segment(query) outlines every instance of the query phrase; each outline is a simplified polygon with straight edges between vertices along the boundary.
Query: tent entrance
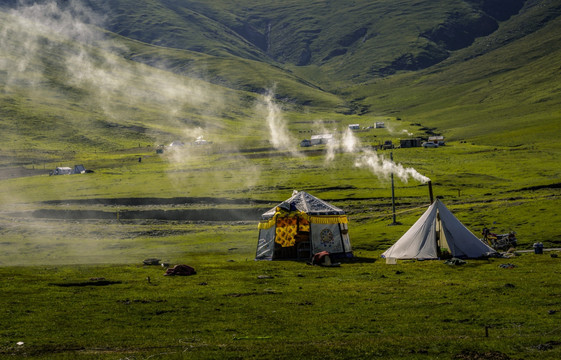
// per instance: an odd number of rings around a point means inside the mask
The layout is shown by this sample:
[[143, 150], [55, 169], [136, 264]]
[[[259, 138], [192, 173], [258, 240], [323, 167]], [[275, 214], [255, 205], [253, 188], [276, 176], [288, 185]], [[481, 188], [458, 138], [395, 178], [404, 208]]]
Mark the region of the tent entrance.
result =
[[446, 235], [442, 221], [440, 217], [440, 212], [437, 210], [435, 227], [437, 248], [437, 256], [440, 258], [445, 257], [450, 254], [450, 247], [447, 240]]
[[442, 224], [438, 210], [436, 215], [435, 222], [435, 234], [437, 249], [437, 256], [441, 258], [442, 252], [447, 245], [444, 232], [443, 233]]
[[282, 217], [281, 216], [277, 217], [276, 223], [274, 251], [273, 259], [308, 259], [311, 255], [310, 224], [307, 219], [297, 215], [288, 214], [290, 215]]

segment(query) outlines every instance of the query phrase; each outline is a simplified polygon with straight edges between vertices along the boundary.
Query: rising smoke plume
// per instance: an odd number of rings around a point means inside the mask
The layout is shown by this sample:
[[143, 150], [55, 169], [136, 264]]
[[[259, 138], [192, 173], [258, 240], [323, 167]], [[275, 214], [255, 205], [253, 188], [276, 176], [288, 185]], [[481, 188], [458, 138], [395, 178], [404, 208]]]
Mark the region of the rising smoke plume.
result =
[[[15, 9], [0, 12], [0, 89], [4, 94], [17, 93], [33, 104], [49, 105], [49, 101], [76, 109], [76, 113], [85, 114], [78, 128], [69, 128], [67, 133], [85, 138], [89, 127], [104, 127], [117, 133], [122, 127], [139, 125], [153, 140], [155, 145], [166, 144], [174, 140], [192, 141], [201, 136], [214, 141], [204, 120], [221, 113], [224, 106], [222, 93], [218, 88], [200, 81], [166, 72], [162, 63], [152, 67], [126, 60], [122, 55], [131, 52], [123, 45], [102, 33], [103, 17], [76, 0], [30, 2], [21, 1]], [[79, 233], [78, 225], [71, 225], [61, 228], [49, 221], [27, 220], [14, 225], [14, 231], [20, 231], [28, 237], [29, 244], [47, 244], [55, 238], [57, 247], [51, 260], [67, 262], [87, 262], [86, 254], [96, 254], [112, 251], [101, 247], [102, 241], [82, 236], [78, 245], [57, 240], [61, 233]], [[179, 168], [176, 172], [167, 170], [161, 181], [167, 176], [171, 184], [186, 191], [184, 169], [193, 147], [186, 146], [177, 151], [165, 153], [164, 158]], [[31, 211], [34, 203], [24, 195], [0, 191], [0, 205], [14, 208], [13, 204], [25, 204], [25, 211]], [[227, 170], [202, 169], [196, 176], [204, 176], [208, 183], [216, 188], [222, 179], [216, 178], [224, 174], [229, 175]], [[258, 180], [258, 170], [249, 162], [239, 158], [235, 165], [246, 170], [249, 186]], [[47, 111], [57, 113], [57, 118], [62, 119], [56, 126], [75, 125], [70, 121], [64, 122], [65, 110], [53, 106]], [[55, 194], [57, 186], [48, 197], [65, 199], [69, 196], [68, 190]], [[41, 119], [45, 127], [51, 126], [49, 114]], [[28, 262], [8, 253], [11, 261]], [[42, 131], [43, 138], [51, 136], [49, 131]], [[80, 178], [84, 182], [97, 180], [90, 178]]]
[[405, 134], [408, 136], [413, 136], [414, 134], [410, 132], [410, 131], [406, 129], [398, 130], [391, 124], [387, 124], [386, 122], [385, 127], [389, 133], [395, 135], [400, 135]]
[[423, 183], [427, 183], [430, 179], [411, 167], [405, 167], [401, 164], [397, 164], [393, 161], [384, 157], [369, 149], [362, 149], [362, 153], [357, 157], [354, 164], [356, 167], [365, 168], [371, 171], [375, 175], [386, 180], [389, 179], [392, 173], [404, 182], [406, 182], [411, 178]]
[[[335, 140], [332, 147], [336, 148], [345, 153], [350, 153], [356, 155], [354, 166], [367, 169], [371, 171], [375, 175], [381, 179], [388, 180], [392, 173], [404, 182], [408, 182], [409, 179], [413, 179], [423, 183], [430, 181], [430, 179], [411, 167], [405, 167], [401, 164], [397, 164], [393, 161], [383, 156], [368, 148], [361, 146], [359, 139], [353, 133], [351, 129], [347, 129], [342, 135], [340, 140]], [[334, 155], [328, 150], [326, 155], [326, 159], [331, 159]], [[331, 152], [336, 151], [332, 148]]]
[[294, 155], [298, 155], [298, 151], [296, 149], [296, 143], [290, 134], [287, 127], [287, 123], [282, 114], [282, 109], [274, 100], [275, 87], [268, 89], [266, 93], [262, 98], [262, 100], [258, 105], [258, 112], [264, 115], [269, 132], [269, 139], [274, 149], [290, 151]]
[[413, 136], [414, 134], [410, 132], [406, 129], [404, 129], [400, 132], [403, 133], [409, 136]]

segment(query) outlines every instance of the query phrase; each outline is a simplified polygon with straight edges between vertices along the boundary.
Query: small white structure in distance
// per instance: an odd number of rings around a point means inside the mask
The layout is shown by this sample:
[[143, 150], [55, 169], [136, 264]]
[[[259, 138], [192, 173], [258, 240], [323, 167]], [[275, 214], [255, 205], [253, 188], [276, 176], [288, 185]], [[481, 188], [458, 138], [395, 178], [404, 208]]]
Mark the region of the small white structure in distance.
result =
[[331, 134], [321, 134], [319, 135], [312, 135], [311, 138], [311, 145], [327, 144], [328, 143], [333, 140], [333, 135]]
[[210, 143], [206, 140], [202, 139], [197, 139], [196, 141], [195, 139], [194, 145], [206, 145]]
[[444, 137], [442, 136], [432, 136], [428, 138], [428, 142], [434, 143], [440, 146], [446, 145], [445, 144]]
[[73, 174], [73, 169], [69, 167], [56, 167], [54, 171], [50, 174], [53, 175], [68, 175]]
[[180, 147], [185, 145], [184, 142], [178, 140], [171, 142], [169, 145], [169, 147]]

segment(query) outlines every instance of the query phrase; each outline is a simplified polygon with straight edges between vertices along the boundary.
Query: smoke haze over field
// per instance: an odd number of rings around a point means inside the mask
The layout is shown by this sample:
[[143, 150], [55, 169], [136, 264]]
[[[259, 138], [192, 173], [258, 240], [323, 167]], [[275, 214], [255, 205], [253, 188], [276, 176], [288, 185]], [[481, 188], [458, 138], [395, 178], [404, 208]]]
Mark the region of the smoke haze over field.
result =
[[[24, 80], [36, 86], [60, 86], [62, 94], [70, 89], [77, 93], [87, 93], [79, 100], [103, 111], [106, 118], [125, 123], [137, 124], [131, 108], [142, 108], [141, 113], [146, 117], [151, 111], [161, 117], [151, 123], [145, 120], [142, 126], [149, 126], [148, 133], [153, 135], [155, 145], [175, 140], [194, 141], [197, 137], [207, 135], [204, 121], [184, 121], [185, 113], [199, 118], [219, 112], [224, 106], [220, 92], [209, 85], [136, 63], [124, 60], [121, 54], [127, 51], [123, 46], [103, 35], [96, 26], [103, 23], [103, 17], [83, 5], [80, 1], [70, 0], [62, 5], [53, 0], [42, 3], [21, 4], [7, 15], [7, 20], [0, 25], [0, 69], [7, 74], [6, 90], [16, 86]], [[427, 181], [413, 169], [398, 165], [364, 148], [348, 128], [340, 137], [327, 144], [326, 163], [332, 162], [337, 151], [358, 154], [354, 165], [370, 169], [375, 174], [383, 178], [393, 172], [403, 180], [410, 178]], [[275, 102], [274, 85], [258, 102], [256, 108], [258, 116], [263, 118], [268, 130], [270, 143], [275, 149], [288, 151], [294, 156], [300, 156], [295, 139], [291, 136], [280, 105]], [[190, 156], [189, 148], [185, 148], [168, 157], [171, 162], [180, 163]], [[176, 138], [161, 138], [164, 129], [174, 129]], [[83, 127], [90, 126], [84, 122]]]
[[[137, 162], [134, 151], [121, 156], [129, 161], [114, 160], [109, 176], [114, 183], [94, 177], [50, 179], [39, 184], [52, 191], [47, 195], [30, 192], [17, 193], [0, 190], [0, 205], [15, 208], [31, 213], [46, 206], [24, 197], [63, 200], [73, 196], [125, 196], [131, 193], [140, 196], [172, 196], [182, 194], [207, 192], [213, 196], [229, 196], [232, 190], [251, 193], [253, 187], [273, 187], [285, 180], [289, 187], [295, 181], [283, 167], [287, 163], [277, 162], [268, 168], [267, 161], [276, 162], [275, 157], [257, 163], [236, 149], [236, 142], [227, 143], [230, 134], [224, 133], [234, 128], [239, 132], [235, 136], [262, 140], [265, 132], [272, 147], [304, 163], [308, 161], [299, 151], [297, 142], [290, 132], [281, 104], [275, 100], [275, 86], [247, 107], [259, 120], [236, 128], [236, 115], [229, 118], [221, 116], [227, 100], [225, 89], [163, 70], [164, 66], [153, 67], [126, 60], [123, 54], [130, 52], [123, 44], [113, 40], [97, 28], [104, 22], [103, 17], [75, 0], [23, 4], [8, 13], [0, 13], [0, 74], [4, 93], [20, 93], [30, 106], [43, 106], [34, 115], [44, 128], [55, 125], [49, 124], [51, 113], [59, 119], [62, 127], [69, 125], [65, 133], [87, 142], [88, 128], [95, 126], [118, 133], [123, 128], [139, 129], [156, 145], [168, 145], [163, 155]], [[30, 215], [16, 225], [0, 230], [31, 239], [18, 245], [18, 255], [24, 254], [27, 246], [35, 246], [38, 252], [44, 252], [56, 262], [56, 257], [64, 254], [64, 261], [86, 262], [83, 252], [105, 254], [115, 252], [109, 245], [122, 244], [130, 234], [115, 236], [121, 230], [116, 222], [112, 228], [100, 223], [88, 228], [98, 228], [86, 235], [77, 223], [59, 219], [68, 233], [82, 235], [78, 246], [72, 239], [59, 241], [59, 223], [39, 220]], [[424, 177], [414, 170], [395, 163], [362, 146], [351, 130], [347, 129], [326, 145], [325, 166], [334, 160], [338, 152], [352, 154], [355, 166], [368, 169], [383, 180], [393, 173], [404, 181], [411, 178], [426, 182]], [[149, 174], [142, 173], [141, 167], [151, 160], [158, 164], [161, 158], [165, 161], [161, 172], [147, 166]], [[335, 130], [317, 122], [314, 126], [321, 134], [331, 133]], [[191, 145], [199, 137], [215, 144], [198, 146]], [[53, 133], [39, 129], [38, 133], [48, 142]], [[68, 119], [77, 113], [86, 114], [74, 123]], [[172, 141], [184, 142], [184, 146], [168, 147]], [[80, 189], [80, 193], [69, 195], [68, 189]], [[119, 208], [112, 208], [107, 213], [119, 212]], [[108, 238], [111, 244], [100, 242]]]
[[[137, 130], [155, 145], [167, 144], [175, 140], [193, 141], [200, 136], [208, 137], [206, 117], [218, 118], [224, 106], [224, 97], [220, 89], [202, 81], [174, 74], [161, 69], [126, 60], [124, 54], [130, 52], [123, 44], [113, 40], [100, 29], [104, 19], [78, 0], [60, 1], [49, 0], [42, 2], [21, 2], [13, 9], [0, 12], [0, 92], [13, 108], [14, 117], [0, 123], [11, 126], [13, 136], [17, 139], [34, 138], [14, 146], [35, 147], [34, 139], [36, 135], [45, 143], [59, 143], [62, 149], [68, 143], [80, 141], [84, 144], [94, 144], [96, 150], [120, 149], [126, 146], [136, 146], [136, 142], [125, 138], [122, 130], [132, 128], [127, 134]], [[88, 262], [86, 253], [115, 252], [100, 248], [98, 235], [81, 232], [79, 225], [69, 225], [63, 220], [51, 223], [34, 218], [32, 213], [45, 206], [28, 198], [35, 196], [32, 191], [19, 193], [0, 190], [0, 217], [5, 221], [4, 212], [21, 208], [30, 215], [11, 227], [0, 226], [0, 236], [27, 240], [13, 247], [20, 250], [10, 261], [26, 261], [22, 257], [31, 247], [52, 257], [54, 263], [63, 253], [67, 262]], [[100, 180], [93, 175], [70, 175], [71, 178], [49, 178], [40, 184], [47, 190], [42, 196], [48, 199], [67, 199], [73, 186], [101, 190], [93, 196], [107, 196]], [[155, 174], [151, 181], [160, 181], [165, 189], [170, 183], [185, 191], [185, 176], [169, 176], [168, 166], [161, 174]], [[185, 146], [182, 150], [161, 158], [180, 166], [191, 157], [189, 146]], [[62, 161], [73, 161], [71, 151], [46, 149], [40, 156], [66, 157]], [[27, 115], [34, 121], [25, 124], [25, 134], [17, 122], [19, 114]], [[79, 234], [67, 241], [59, 226], [72, 227], [69, 234]], [[208, 180], [209, 185], [218, 180], [212, 172]], [[126, 182], [125, 177], [116, 176], [115, 183]], [[116, 171], [128, 175], [124, 166]], [[123, 158], [137, 157], [124, 152]], [[116, 238], [114, 243], [123, 243], [123, 238]], [[114, 132], [114, 136], [104, 137], [107, 132]], [[69, 183], [68, 188], [61, 187], [60, 183]], [[71, 165], [58, 162], [56, 166]], [[140, 173], [131, 175], [140, 179]], [[93, 150], [89, 158], [94, 159]]]
[[[26, 5], [22, 3], [15, 9], [10, 11], [0, 25], [0, 71], [7, 73], [5, 89], [16, 89], [19, 84], [31, 84], [32, 88], [26, 87], [27, 92], [35, 88], [48, 86], [53, 91], [59, 89], [60, 94], [80, 95], [80, 105], [93, 107], [102, 111], [108, 119], [117, 119], [123, 122], [135, 122], [132, 109], [144, 107], [164, 117], [153, 119], [179, 128], [185, 126], [178, 121], [186, 108], [195, 109], [202, 115], [213, 114], [223, 109], [222, 98], [217, 89], [210, 90], [203, 81], [197, 81], [126, 60], [121, 56], [128, 51], [123, 45], [112, 40], [101, 32], [97, 26], [102, 24], [104, 18], [76, 0], [70, 0], [63, 5], [54, 1]], [[161, 124], [150, 124], [158, 129]], [[156, 143], [163, 141], [155, 138]]]

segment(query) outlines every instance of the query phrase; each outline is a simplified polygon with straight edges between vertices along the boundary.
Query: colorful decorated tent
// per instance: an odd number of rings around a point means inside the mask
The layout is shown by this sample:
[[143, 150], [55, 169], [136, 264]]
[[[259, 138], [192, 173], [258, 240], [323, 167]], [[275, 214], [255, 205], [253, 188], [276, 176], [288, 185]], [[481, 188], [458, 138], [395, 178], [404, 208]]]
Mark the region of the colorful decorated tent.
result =
[[262, 215], [262, 219], [259, 224], [259, 236], [256, 255], [256, 260], [262, 260], [310, 258], [312, 254], [322, 251], [326, 251], [336, 256], [353, 257], [348, 232], [348, 220], [344, 211], [313, 196], [303, 191], [294, 191], [293, 196]]
[[459, 258], [477, 258], [486, 256], [496, 252], [495, 250], [490, 247], [474, 235], [437, 199], [408, 231], [392, 246], [381, 256], [385, 258], [406, 259], [437, 259], [440, 255], [439, 253], [440, 249], [447, 249], [452, 256]]

